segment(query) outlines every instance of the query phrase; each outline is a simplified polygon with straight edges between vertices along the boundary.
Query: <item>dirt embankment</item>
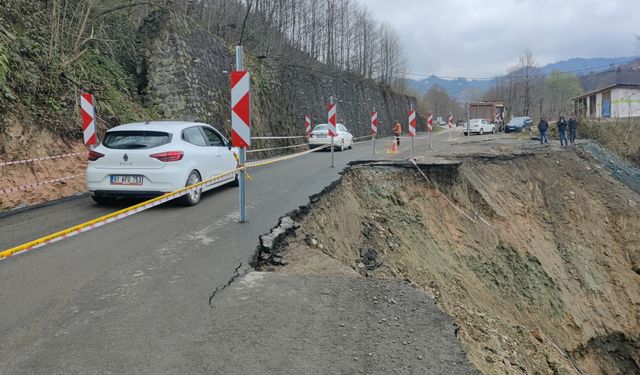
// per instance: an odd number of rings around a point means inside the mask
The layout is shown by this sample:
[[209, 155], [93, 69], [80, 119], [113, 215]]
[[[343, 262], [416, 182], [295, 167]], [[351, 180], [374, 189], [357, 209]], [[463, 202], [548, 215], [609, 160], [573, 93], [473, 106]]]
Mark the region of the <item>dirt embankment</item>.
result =
[[546, 152], [510, 158], [475, 159], [456, 164], [423, 166], [424, 177], [414, 167], [402, 168], [360, 166], [346, 173], [338, 185], [325, 194], [312, 200], [311, 208], [295, 217], [300, 227], [292, 226], [293, 235], [280, 243], [281, 271], [304, 274], [324, 274], [406, 279], [436, 297], [442, 309], [451, 315], [459, 327], [458, 336], [473, 363], [486, 374], [640, 374], [640, 195], [615, 179], [584, 152], [568, 150], [561, 152]]
[[581, 120], [578, 128], [579, 136], [585, 138], [594, 139], [609, 150], [632, 163], [635, 167], [640, 168], [640, 118], [618, 119], [585, 120]]
[[[86, 191], [86, 180], [84, 176], [87, 162], [86, 149], [81, 141], [70, 142], [48, 132], [37, 128], [24, 126], [18, 121], [8, 121], [4, 120], [8, 125], [0, 131], [0, 142], [5, 153], [0, 156], [0, 163], [13, 161], [75, 153], [83, 153], [77, 156], [19, 164], [7, 165], [0, 165], [0, 211], [41, 203], [81, 193]], [[20, 191], [7, 192], [6, 190], [35, 184], [42, 184]], [[69, 178], [62, 181], [47, 183], [60, 178]]]

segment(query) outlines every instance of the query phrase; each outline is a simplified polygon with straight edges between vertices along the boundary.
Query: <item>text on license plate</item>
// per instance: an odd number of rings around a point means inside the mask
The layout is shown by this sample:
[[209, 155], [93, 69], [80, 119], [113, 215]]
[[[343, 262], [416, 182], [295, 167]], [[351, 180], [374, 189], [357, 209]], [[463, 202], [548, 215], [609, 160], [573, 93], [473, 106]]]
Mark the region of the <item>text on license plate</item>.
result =
[[144, 180], [143, 176], [139, 175], [111, 175], [111, 185], [143, 185], [143, 180]]
[[318, 133], [317, 138], [327, 138], [327, 135], [325, 134], [319, 134]]

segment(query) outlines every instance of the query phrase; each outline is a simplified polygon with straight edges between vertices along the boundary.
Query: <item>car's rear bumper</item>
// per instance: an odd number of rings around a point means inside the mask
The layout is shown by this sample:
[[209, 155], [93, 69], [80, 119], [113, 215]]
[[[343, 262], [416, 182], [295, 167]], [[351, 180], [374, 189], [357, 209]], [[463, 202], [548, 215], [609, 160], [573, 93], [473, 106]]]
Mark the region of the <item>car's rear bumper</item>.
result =
[[[325, 138], [319, 138], [309, 139], [309, 145], [310, 147], [326, 145], [330, 144], [330, 142], [331, 142], [329, 137]], [[335, 137], [334, 139], [334, 144], [335, 142]]]
[[[311, 148], [316, 147], [328, 145], [330, 145], [331, 141], [331, 140], [330, 136], [326, 138], [313, 138], [309, 139], [309, 145]], [[339, 146], [342, 141], [342, 138], [334, 137], [334, 146]]]

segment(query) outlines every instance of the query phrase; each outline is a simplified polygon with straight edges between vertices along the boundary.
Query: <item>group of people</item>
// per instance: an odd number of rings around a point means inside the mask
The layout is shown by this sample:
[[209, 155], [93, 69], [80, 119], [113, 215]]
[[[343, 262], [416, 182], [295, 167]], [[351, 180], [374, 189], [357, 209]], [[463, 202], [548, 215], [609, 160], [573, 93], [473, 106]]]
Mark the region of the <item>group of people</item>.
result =
[[[575, 114], [572, 114], [567, 122], [564, 116], [560, 116], [557, 125], [561, 146], [567, 147], [569, 143], [572, 145], [575, 143], [577, 131], [577, 122]], [[548, 144], [548, 135], [549, 125], [545, 118], [541, 116], [541, 119], [538, 125], [538, 129], [540, 134], [540, 141], [542, 145]]]

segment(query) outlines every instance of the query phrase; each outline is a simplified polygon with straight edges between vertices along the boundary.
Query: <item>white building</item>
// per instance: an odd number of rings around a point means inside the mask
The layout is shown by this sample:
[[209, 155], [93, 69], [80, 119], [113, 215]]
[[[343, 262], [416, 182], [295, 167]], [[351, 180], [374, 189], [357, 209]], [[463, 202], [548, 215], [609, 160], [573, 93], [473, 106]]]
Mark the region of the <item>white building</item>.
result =
[[574, 107], [577, 115], [589, 118], [617, 118], [640, 117], [640, 71], [627, 71], [622, 74], [616, 74], [615, 79], [606, 81], [601, 84], [601, 87], [573, 99], [574, 103]]

